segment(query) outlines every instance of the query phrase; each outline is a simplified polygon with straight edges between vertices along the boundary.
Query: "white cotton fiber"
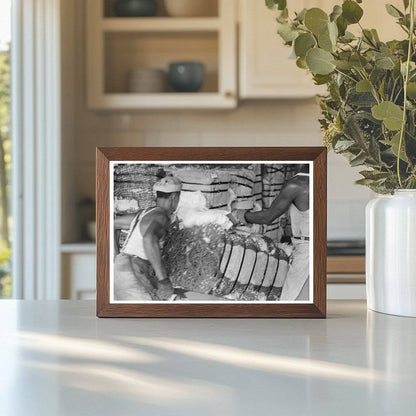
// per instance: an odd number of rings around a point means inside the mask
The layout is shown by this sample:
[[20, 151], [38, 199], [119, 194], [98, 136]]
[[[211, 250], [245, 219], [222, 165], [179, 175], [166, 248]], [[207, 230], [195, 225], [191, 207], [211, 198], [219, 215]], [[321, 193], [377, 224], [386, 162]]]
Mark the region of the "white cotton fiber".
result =
[[211, 224], [216, 224], [220, 226], [224, 229], [228, 229], [232, 227], [232, 223], [227, 216], [230, 211], [219, 209], [208, 209], [206, 206], [206, 200], [201, 191], [191, 192], [183, 192], [182, 190], [177, 210], [177, 217], [185, 228], [189, 228], [195, 226], [201, 226]]

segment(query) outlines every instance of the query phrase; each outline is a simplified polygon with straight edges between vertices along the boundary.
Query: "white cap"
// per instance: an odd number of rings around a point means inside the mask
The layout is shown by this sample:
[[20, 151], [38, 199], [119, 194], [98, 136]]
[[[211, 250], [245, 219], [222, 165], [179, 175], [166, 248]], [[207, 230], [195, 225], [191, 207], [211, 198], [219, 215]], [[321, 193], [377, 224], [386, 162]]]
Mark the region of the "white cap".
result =
[[156, 192], [162, 192], [167, 193], [180, 192], [182, 188], [182, 184], [180, 180], [176, 177], [172, 176], [166, 176], [153, 185], [153, 190]]

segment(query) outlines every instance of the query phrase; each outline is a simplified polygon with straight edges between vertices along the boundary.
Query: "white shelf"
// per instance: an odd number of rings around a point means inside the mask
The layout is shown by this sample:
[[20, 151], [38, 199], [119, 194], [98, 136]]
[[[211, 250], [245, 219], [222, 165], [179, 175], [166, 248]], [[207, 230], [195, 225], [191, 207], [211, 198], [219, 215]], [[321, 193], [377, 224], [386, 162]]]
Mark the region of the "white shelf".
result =
[[229, 96], [225, 94], [223, 95], [216, 93], [167, 93], [147, 94], [125, 93], [119, 93], [115, 94], [102, 94], [90, 100], [90, 106], [95, 109], [162, 109], [216, 109], [220, 108], [225, 109], [230, 109], [235, 108], [235, 98], [231, 93]]
[[176, 18], [166, 17], [144, 18], [116, 18], [104, 18], [99, 21], [100, 29], [104, 31], [131, 32], [162, 32], [177, 31], [184, 32], [217, 31], [221, 28], [221, 23], [220, 19], [216, 17], [194, 18]]
[[60, 249], [61, 253], [70, 253], [68, 254], [75, 253], [73, 254], [80, 253], [95, 253], [96, 251], [96, 246], [95, 242], [91, 242], [87, 241], [88, 242], [66, 243], [61, 244]]

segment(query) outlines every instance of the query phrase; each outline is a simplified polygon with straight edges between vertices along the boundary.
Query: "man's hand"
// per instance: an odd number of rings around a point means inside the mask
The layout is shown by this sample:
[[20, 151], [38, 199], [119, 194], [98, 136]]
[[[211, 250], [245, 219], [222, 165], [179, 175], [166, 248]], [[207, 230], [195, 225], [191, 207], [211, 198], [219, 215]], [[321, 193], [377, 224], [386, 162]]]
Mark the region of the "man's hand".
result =
[[235, 220], [234, 222], [229, 216], [230, 220], [235, 224], [233, 225], [246, 225], [248, 224], [245, 218], [245, 214], [249, 211], [246, 209], [234, 209], [235, 210], [232, 210], [231, 215]]
[[173, 294], [175, 292], [171, 282], [168, 278], [161, 281], [158, 281], [158, 287], [156, 293], [159, 299], [164, 300], [168, 300]]

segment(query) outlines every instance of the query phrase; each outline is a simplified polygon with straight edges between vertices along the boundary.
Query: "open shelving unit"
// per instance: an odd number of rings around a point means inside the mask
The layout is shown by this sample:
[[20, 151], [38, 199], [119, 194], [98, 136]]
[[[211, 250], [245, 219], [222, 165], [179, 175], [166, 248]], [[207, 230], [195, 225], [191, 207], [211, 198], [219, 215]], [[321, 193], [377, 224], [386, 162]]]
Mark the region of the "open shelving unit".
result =
[[[111, 2], [103, 0], [87, 0], [87, 104], [89, 109], [208, 109], [233, 108], [237, 106], [236, 35], [236, 19], [235, 2], [228, 0], [210, 0], [218, 2], [218, 15], [205, 17], [170, 17], [166, 16], [133, 18], [127, 17], [115, 17], [111, 12]], [[127, 91], [127, 80], [129, 72], [138, 68], [162, 69], [167, 72], [169, 64], [175, 61], [195, 61], [204, 62], [206, 77], [201, 91], [193, 93], [177, 93], [169, 89], [160, 93], [132, 93]]]

